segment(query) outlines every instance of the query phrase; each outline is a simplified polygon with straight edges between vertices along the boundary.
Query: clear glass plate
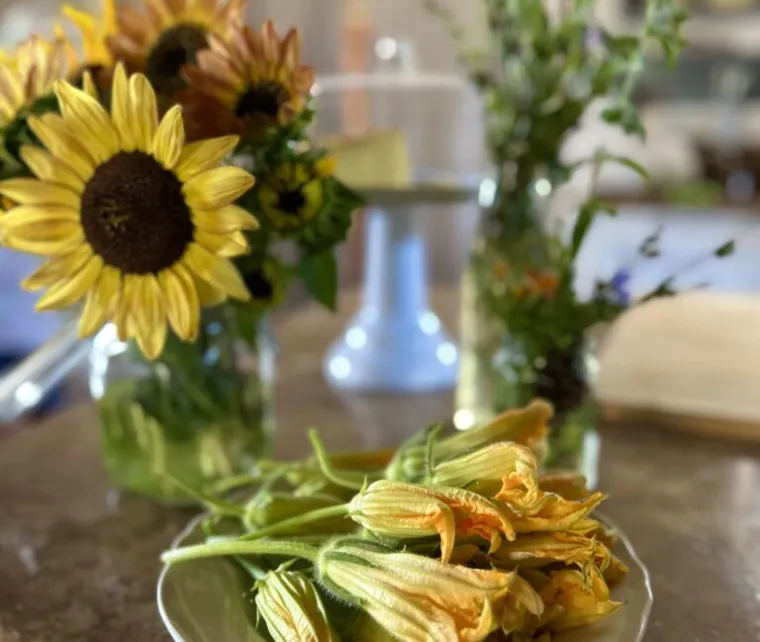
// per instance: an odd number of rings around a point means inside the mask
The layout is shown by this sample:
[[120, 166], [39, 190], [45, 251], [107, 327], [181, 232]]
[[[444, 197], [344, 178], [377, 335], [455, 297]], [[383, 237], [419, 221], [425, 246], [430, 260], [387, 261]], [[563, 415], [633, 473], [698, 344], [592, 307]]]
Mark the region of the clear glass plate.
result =
[[[223, 558], [211, 558], [192, 561], [164, 568], [158, 581], [157, 598], [160, 615], [175, 642], [260, 642], [264, 639], [254, 630], [248, 610], [250, 606], [243, 597], [251, 587], [251, 579], [247, 577], [231, 562]], [[566, 633], [557, 638], [557, 642], [642, 642], [653, 602], [653, 596], [648, 572], [625, 534], [606, 518], [599, 518], [617, 530], [619, 539], [614, 551], [629, 567], [630, 573], [625, 583], [613, 591], [613, 598], [626, 603], [624, 607], [602, 622]], [[199, 527], [202, 516], [194, 519], [173, 543], [173, 547], [202, 542], [203, 536]]]

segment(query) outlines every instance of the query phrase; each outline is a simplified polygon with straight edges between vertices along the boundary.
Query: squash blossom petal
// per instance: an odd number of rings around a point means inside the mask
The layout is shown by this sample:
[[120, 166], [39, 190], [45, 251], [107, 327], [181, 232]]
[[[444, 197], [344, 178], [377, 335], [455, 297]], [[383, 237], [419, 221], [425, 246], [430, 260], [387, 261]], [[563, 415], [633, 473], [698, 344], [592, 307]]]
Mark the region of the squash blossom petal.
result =
[[544, 492], [557, 494], [566, 499], [575, 501], [585, 499], [592, 494], [586, 487], [587, 482], [584, 476], [576, 473], [560, 471], [554, 471], [540, 475], [539, 480], [539, 489]]
[[555, 633], [587, 625], [605, 617], [620, 608], [623, 604], [609, 600], [609, 590], [601, 575], [592, 570], [590, 579], [579, 570], [560, 570], [549, 574], [547, 583], [538, 591], [546, 607], [541, 624]]
[[536, 452], [539, 459], [544, 450], [543, 443], [548, 433], [548, 424], [553, 414], [553, 407], [545, 401], [536, 400], [524, 408], [507, 410], [484, 426], [460, 432], [439, 442], [434, 449], [435, 461], [452, 458], [497, 442], [508, 441], [527, 446]]
[[538, 509], [514, 514], [510, 519], [517, 533], [552, 531], [561, 531], [571, 529], [574, 524], [587, 517], [606, 497], [603, 493], [595, 493], [584, 500], [577, 502], [566, 500], [558, 495], [548, 494], [543, 498]]
[[382, 537], [405, 539], [439, 535], [441, 542], [441, 557], [444, 562], [449, 560], [457, 535], [464, 537], [478, 536], [491, 543], [491, 550], [496, 550], [504, 539], [514, 539], [515, 531], [504, 511], [487, 499], [475, 493], [461, 489], [439, 487], [431, 488], [384, 480], [380, 480], [370, 485], [367, 489], [356, 495], [349, 505], [349, 516], [363, 527]]
[[535, 507], [540, 499], [538, 483], [538, 463], [532, 451], [527, 447], [507, 442], [499, 442], [485, 447], [473, 452], [439, 464], [434, 468], [431, 482], [435, 485], [466, 487], [474, 485], [471, 489], [481, 494], [509, 502], [521, 509]]
[[544, 604], [540, 596], [526, 580], [515, 573], [512, 576], [512, 582], [507, 600], [502, 611], [500, 623], [502, 632], [507, 635], [518, 631], [535, 630], [538, 626], [544, 611]]
[[266, 623], [269, 633], [276, 642], [336, 642], [337, 638], [330, 626], [326, 612], [313, 583], [304, 574], [280, 569], [269, 573], [255, 584], [257, 591], [255, 602], [259, 613]]
[[326, 587], [356, 603], [379, 624], [397, 639], [409, 642], [480, 642], [500, 626], [499, 617], [506, 603], [515, 575], [488, 570], [480, 570], [447, 564], [423, 556], [406, 553], [372, 551], [359, 545], [339, 543], [333, 547], [323, 550], [317, 564], [321, 580]]
[[491, 555], [491, 559], [500, 565], [518, 566], [522, 569], [527, 567], [532, 568], [543, 567], [557, 562], [582, 566], [590, 559], [597, 558], [601, 567], [609, 564], [610, 552], [604, 545], [580, 535], [566, 532], [550, 532], [536, 534], [522, 535], [512, 542], [504, 542], [500, 548]]

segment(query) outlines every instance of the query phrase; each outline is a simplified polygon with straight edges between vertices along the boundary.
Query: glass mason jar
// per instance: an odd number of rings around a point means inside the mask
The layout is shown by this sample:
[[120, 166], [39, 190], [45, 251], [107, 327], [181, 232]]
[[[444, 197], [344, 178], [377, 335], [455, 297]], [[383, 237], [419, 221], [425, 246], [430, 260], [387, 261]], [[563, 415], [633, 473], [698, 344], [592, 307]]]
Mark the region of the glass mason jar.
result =
[[487, 303], [486, 288], [492, 287], [492, 279], [501, 269], [512, 269], [508, 257], [510, 250], [496, 244], [482, 228], [473, 243], [469, 264], [462, 278], [460, 321], [460, 374], [456, 391], [454, 423], [460, 430], [482, 424], [504, 410], [524, 405], [537, 396], [551, 402], [555, 409], [549, 439], [549, 454], [543, 465], [547, 468], [562, 468], [583, 473], [592, 487], [596, 482], [599, 439], [594, 427], [594, 404], [590, 391], [598, 367], [596, 339], [588, 336], [566, 336], [548, 349], [544, 348], [539, 353], [510, 329], [508, 322], [494, 314]]
[[267, 324], [260, 322], [249, 327], [248, 336], [243, 336], [235, 315], [226, 304], [204, 312], [198, 337], [194, 343], [184, 343], [171, 334], [162, 355], [153, 362], [146, 361], [134, 344], [118, 341], [114, 326], [106, 326], [95, 338], [90, 360], [90, 390], [98, 408], [104, 465], [113, 484], [122, 489], [171, 503], [181, 503], [189, 499], [174, 479], [195, 490], [220, 478], [250, 470], [258, 459], [270, 451], [274, 423], [273, 400], [276, 348]]

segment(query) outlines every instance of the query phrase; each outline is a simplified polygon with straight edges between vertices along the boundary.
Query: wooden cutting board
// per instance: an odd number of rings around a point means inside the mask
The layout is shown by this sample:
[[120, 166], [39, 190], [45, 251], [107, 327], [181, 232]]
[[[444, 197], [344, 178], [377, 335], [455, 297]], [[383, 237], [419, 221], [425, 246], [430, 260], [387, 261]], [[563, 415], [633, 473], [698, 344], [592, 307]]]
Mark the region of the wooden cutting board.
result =
[[626, 313], [613, 325], [606, 337], [600, 357], [600, 370], [595, 392], [605, 418], [634, 426], [646, 422], [718, 437], [760, 440], [760, 297], [702, 292], [697, 292], [649, 302]]

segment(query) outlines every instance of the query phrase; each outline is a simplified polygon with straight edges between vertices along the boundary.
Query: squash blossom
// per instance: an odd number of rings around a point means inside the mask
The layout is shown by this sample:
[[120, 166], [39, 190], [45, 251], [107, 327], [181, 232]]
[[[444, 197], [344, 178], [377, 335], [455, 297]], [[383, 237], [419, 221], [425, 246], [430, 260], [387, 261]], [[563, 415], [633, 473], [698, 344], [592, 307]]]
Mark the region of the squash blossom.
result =
[[463, 489], [439, 487], [431, 488], [389, 481], [381, 480], [372, 484], [365, 490], [356, 495], [349, 505], [349, 516], [360, 525], [377, 535], [392, 539], [410, 539], [438, 535], [441, 542], [441, 558], [444, 563], [449, 560], [457, 535], [464, 537], [478, 536], [490, 542], [491, 550], [497, 550], [503, 539], [514, 539], [515, 531], [504, 511], [486, 498]]
[[269, 573], [255, 584], [257, 591], [255, 602], [259, 613], [266, 623], [269, 633], [276, 642], [337, 642], [337, 638], [329, 624], [326, 612], [319, 596], [312, 582], [301, 573], [280, 569]]
[[521, 509], [535, 507], [540, 500], [538, 481], [538, 463], [532, 451], [527, 447], [508, 442], [500, 442], [485, 447], [473, 452], [442, 463], [435, 466], [431, 480], [434, 485], [469, 487], [480, 494], [490, 497], [496, 497]]
[[573, 525], [586, 518], [606, 497], [603, 493], [596, 492], [591, 495], [586, 499], [578, 502], [567, 500], [558, 495], [547, 493], [541, 500], [538, 507], [533, 510], [516, 512], [509, 518], [517, 533], [553, 531], [560, 531], [572, 529]]
[[365, 612], [397, 639], [407, 642], [479, 642], [501, 626], [499, 620], [514, 580], [514, 574], [449, 565], [423, 556], [406, 553], [372, 551], [359, 543], [340, 543], [321, 551], [317, 565], [321, 581], [328, 589], [360, 605]]

